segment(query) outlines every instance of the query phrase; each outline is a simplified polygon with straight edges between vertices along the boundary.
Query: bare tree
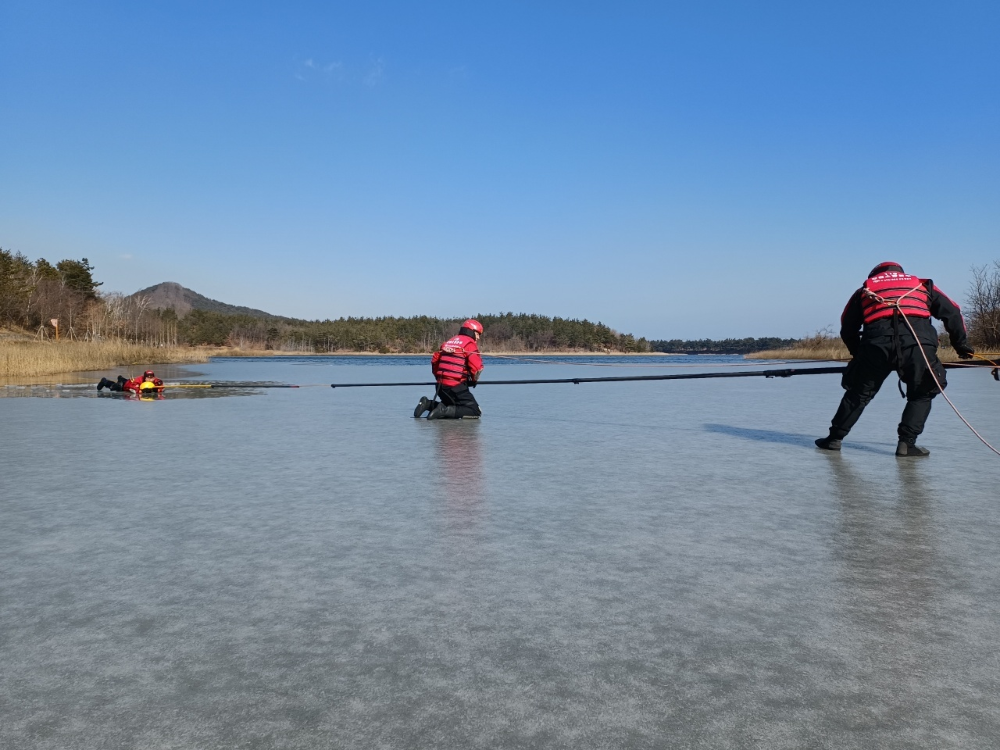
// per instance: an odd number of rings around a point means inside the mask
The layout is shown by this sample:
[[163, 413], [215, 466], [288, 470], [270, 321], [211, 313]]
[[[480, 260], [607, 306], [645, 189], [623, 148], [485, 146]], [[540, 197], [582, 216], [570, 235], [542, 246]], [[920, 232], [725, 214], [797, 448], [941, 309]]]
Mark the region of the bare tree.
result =
[[970, 342], [977, 347], [991, 349], [1000, 348], [1000, 261], [994, 261], [992, 266], [972, 267], [973, 278], [968, 297], [966, 318], [969, 328]]

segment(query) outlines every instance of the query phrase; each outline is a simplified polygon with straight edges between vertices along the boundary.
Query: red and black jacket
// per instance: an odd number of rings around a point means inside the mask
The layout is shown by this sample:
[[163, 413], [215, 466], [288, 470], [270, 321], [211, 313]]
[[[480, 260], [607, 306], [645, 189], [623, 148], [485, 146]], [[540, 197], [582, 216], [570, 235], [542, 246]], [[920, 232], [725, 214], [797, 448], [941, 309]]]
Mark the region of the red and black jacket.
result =
[[441, 345], [439, 350], [432, 355], [432, 371], [439, 385], [446, 387], [453, 387], [470, 382], [474, 382], [484, 367], [475, 339], [467, 335], [460, 334], [445, 342]]
[[[872, 276], [852, 295], [841, 316], [841, 337], [852, 355], [856, 354], [863, 339], [871, 339], [883, 336], [897, 336], [912, 339], [912, 334], [905, 322], [900, 321], [896, 306], [888, 303], [895, 301], [912, 325], [921, 344], [937, 346], [938, 333], [930, 322], [931, 316], [942, 321], [954, 347], [967, 347], [967, 333], [959, 306], [936, 287], [930, 279], [923, 279], [900, 272], [889, 271]], [[873, 294], [885, 301], [874, 299]]]

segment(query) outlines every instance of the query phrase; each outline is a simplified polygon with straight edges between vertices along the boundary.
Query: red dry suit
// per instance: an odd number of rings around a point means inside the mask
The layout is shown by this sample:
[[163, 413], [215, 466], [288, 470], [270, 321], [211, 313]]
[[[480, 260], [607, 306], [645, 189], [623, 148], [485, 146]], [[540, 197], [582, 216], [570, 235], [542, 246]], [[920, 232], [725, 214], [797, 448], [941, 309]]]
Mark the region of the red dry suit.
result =
[[[125, 382], [122, 386], [122, 391], [129, 391], [137, 394], [141, 393], [141, 385], [144, 381], [144, 375], [140, 375]], [[155, 385], [158, 392], [162, 392], [163, 388], [163, 381], [158, 378], [154, 378], [151, 382]]]
[[475, 339], [466, 335], [459, 334], [445, 342], [441, 345], [439, 350], [432, 355], [432, 371], [439, 385], [446, 387], [453, 387], [467, 383], [474, 382], [484, 367]]

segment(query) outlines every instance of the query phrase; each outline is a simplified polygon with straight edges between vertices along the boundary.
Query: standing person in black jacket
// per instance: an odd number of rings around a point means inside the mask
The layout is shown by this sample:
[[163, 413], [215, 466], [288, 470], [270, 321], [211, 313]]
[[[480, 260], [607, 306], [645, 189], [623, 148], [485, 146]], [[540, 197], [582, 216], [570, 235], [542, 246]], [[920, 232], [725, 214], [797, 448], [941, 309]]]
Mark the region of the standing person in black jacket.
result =
[[905, 457], [929, 455], [929, 451], [915, 444], [930, 413], [932, 400], [940, 391], [927, 365], [928, 361], [942, 388], [947, 386], [945, 372], [937, 356], [938, 334], [930, 321], [931, 316], [941, 320], [960, 359], [970, 359], [974, 353], [968, 342], [966, 330], [959, 307], [928, 280], [906, 274], [897, 262], [884, 262], [874, 268], [865, 282], [851, 297], [842, 314], [841, 336], [852, 356], [843, 376], [842, 385], [846, 392], [832, 421], [829, 436], [815, 441], [818, 448], [839, 452], [841, 443], [890, 373], [895, 371], [906, 386], [906, 405], [897, 429], [899, 440], [895, 455]]

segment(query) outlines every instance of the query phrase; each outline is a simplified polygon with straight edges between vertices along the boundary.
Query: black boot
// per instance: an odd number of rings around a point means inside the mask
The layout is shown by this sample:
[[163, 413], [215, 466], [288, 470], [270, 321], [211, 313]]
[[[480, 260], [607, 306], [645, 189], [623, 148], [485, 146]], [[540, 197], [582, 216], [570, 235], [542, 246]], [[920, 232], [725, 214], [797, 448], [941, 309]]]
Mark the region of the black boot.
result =
[[97, 386], [97, 390], [100, 391], [105, 387], [110, 387], [111, 383], [105, 378], [103, 376]]
[[815, 443], [819, 448], [830, 451], [841, 451], [842, 440], [831, 436], [815, 440]]
[[413, 413], [414, 418], [420, 418], [424, 412], [432, 410], [432, 402], [425, 397], [421, 397], [419, 402]]
[[430, 419], [453, 419], [457, 418], [457, 407], [453, 405], [448, 405], [440, 404], [439, 406], [431, 411], [427, 418]]
[[898, 457], [922, 457], [929, 456], [930, 451], [915, 444], [915, 438], [909, 439], [900, 439], [897, 445], [895, 455]]

